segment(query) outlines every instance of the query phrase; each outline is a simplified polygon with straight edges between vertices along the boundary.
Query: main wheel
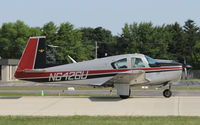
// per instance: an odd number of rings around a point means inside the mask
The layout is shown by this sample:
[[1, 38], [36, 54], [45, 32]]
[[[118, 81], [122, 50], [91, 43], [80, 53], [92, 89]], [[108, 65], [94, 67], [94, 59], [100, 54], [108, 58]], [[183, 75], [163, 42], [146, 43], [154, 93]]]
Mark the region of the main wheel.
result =
[[125, 95], [120, 95], [121, 100], [122, 99], [126, 99], [130, 97], [131, 96]]
[[163, 96], [167, 98], [171, 97], [172, 95], [172, 91], [171, 93], [170, 89], [165, 89], [163, 92]]
[[129, 95], [120, 95], [120, 98], [125, 99], [129, 98], [131, 94], [131, 89], [129, 89]]

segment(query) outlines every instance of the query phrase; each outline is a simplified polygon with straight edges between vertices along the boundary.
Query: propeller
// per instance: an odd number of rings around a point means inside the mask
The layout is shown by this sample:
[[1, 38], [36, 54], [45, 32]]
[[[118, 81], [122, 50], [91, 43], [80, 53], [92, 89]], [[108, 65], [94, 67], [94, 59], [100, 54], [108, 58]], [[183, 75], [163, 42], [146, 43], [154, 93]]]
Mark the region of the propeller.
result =
[[193, 67], [191, 65], [187, 64], [187, 62], [185, 58], [184, 59], [183, 67], [184, 75], [184, 79], [188, 79], [188, 70], [189, 70]]

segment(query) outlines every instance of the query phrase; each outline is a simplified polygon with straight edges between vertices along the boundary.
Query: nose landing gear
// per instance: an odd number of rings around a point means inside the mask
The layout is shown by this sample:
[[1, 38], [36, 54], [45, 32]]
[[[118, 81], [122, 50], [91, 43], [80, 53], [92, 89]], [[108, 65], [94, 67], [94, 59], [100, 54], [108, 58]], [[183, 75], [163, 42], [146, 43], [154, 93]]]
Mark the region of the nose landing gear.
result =
[[165, 89], [163, 92], [163, 96], [167, 98], [171, 97], [172, 95], [171, 88], [171, 84], [169, 84], [169, 89]]
[[163, 92], [163, 96], [167, 98], [171, 97], [172, 93], [170, 89], [165, 89]]

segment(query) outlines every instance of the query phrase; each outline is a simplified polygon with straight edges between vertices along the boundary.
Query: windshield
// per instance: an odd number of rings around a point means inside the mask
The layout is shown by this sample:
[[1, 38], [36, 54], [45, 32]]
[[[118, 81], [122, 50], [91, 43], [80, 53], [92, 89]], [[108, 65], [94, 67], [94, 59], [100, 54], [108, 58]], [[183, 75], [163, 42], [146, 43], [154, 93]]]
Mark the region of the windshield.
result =
[[156, 62], [156, 60], [150, 57], [145, 55], [145, 57], [147, 60], [149, 64], [155, 64]]

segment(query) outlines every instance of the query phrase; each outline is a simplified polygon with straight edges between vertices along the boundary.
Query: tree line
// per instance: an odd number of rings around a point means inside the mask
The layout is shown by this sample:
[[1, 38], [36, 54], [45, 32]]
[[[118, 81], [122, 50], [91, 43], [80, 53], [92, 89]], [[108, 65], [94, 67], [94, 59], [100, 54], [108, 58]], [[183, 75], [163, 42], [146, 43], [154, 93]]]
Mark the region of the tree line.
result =
[[19, 59], [26, 45], [27, 41], [30, 36], [46, 36], [47, 45], [51, 45], [58, 46], [57, 48], [54, 48], [58, 54], [57, 54], [56, 58], [60, 58], [57, 60], [61, 60], [65, 63], [70, 63], [68, 56], [69, 55], [78, 61], [93, 59], [95, 56], [95, 42], [99, 43], [98, 44], [98, 58], [115, 55], [121, 54], [136, 53], [141, 53], [145, 54], [154, 58], [174, 60], [183, 63], [185, 59], [188, 64], [192, 65], [194, 68], [199, 69], [200, 67], [200, 27], [196, 25], [195, 21], [188, 19], [183, 26], [176, 22], [173, 24], [164, 24], [161, 26], [155, 26], [150, 22], [139, 23], [125, 24], [122, 29], [122, 33], [117, 35], [112, 35], [112, 32], [110, 30], [100, 27], [93, 28], [89, 27], [78, 28], [74, 28], [74, 25], [68, 22], [63, 23], [58, 26], [51, 22], [46, 23], [43, 27], [31, 27], [27, 25], [22, 21], [19, 20], [13, 23], [3, 23], [0, 29], [0, 54], [1, 58], [14, 58]]

